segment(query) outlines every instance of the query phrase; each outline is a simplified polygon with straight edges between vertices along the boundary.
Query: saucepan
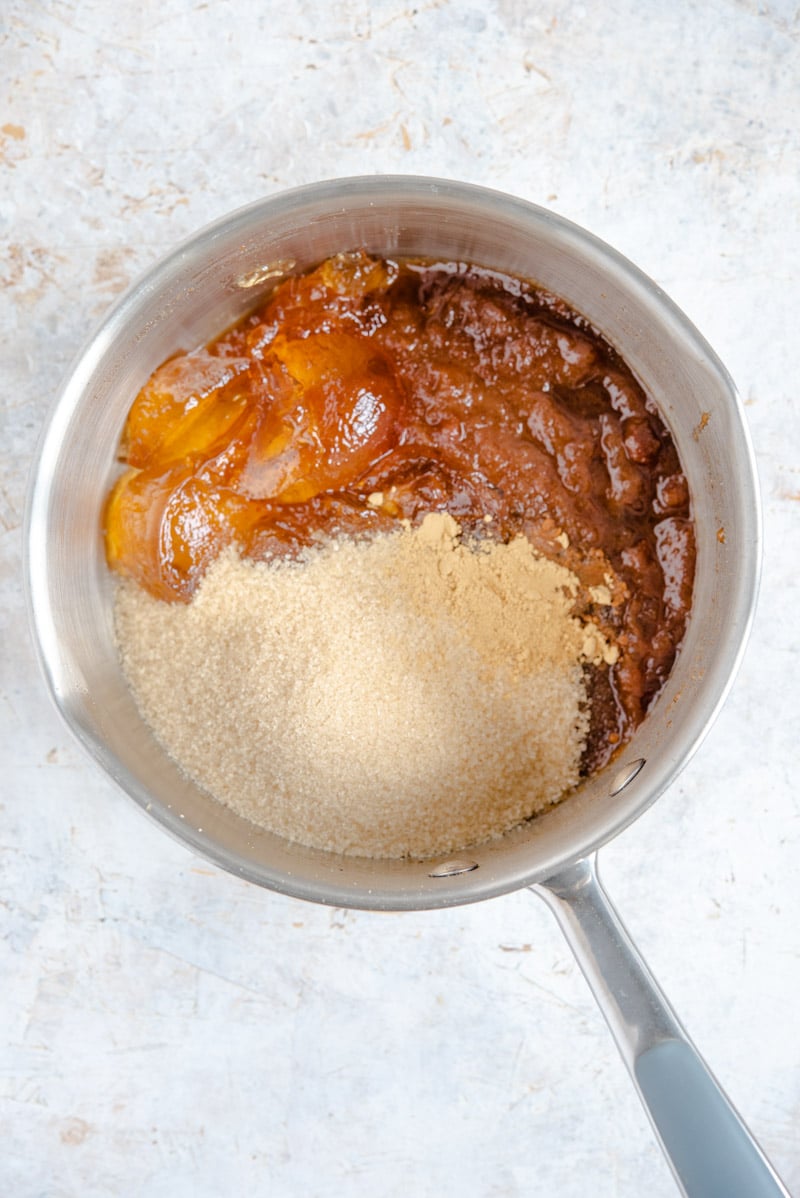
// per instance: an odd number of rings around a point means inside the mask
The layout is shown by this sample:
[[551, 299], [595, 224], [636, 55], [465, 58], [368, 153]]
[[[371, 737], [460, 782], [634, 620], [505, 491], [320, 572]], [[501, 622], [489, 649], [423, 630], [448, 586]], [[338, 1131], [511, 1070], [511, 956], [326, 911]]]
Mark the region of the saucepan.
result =
[[[552, 907], [602, 1008], [682, 1190], [691, 1196], [741, 1198], [787, 1193], [706, 1067], [634, 947], [597, 879], [595, 854], [665, 791], [700, 743], [728, 692], [753, 615], [760, 555], [760, 520], [752, 452], [734, 385], [708, 344], [657, 286], [623, 257], [585, 231], [541, 208], [493, 191], [450, 181], [384, 176], [322, 182], [268, 198], [225, 217], [186, 241], [130, 288], [102, 322], [74, 363], [51, 412], [41, 445], [28, 504], [28, 595], [34, 635], [49, 687], [68, 726], [100, 765], [152, 818], [202, 856], [255, 883], [302, 899], [343, 906], [398, 911], [436, 908], [485, 899], [530, 886]], [[699, 545], [694, 600], [686, 637], [670, 679], [635, 735], [616, 759], [560, 805], [500, 838], [438, 859], [377, 861], [316, 851], [259, 830], [191, 784], [159, 746], [138, 713], [119, 666], [112, 628], [113, 583], [105, 565], [101, 533], [102, 503], [116, 470], [115, 451], [129, 404], [150, 373], [169, 355], [204, 343], [257, 304], [276, 282], [339, 251], [359, 247], [376, 254], [466, 261], [534, 280], [580, 310], [620, 353], [658, 406], [675, 440], [689, 480]]]

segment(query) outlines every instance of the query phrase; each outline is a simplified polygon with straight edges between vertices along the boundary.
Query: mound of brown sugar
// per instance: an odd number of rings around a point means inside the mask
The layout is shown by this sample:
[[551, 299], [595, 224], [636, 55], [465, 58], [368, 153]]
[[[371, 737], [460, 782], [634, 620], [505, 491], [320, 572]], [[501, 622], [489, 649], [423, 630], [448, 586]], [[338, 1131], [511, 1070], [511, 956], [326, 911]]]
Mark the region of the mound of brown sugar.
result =
[[597, 628], [570, 615], [578, 581], [565, 568], [536, 555], [526, 540], [462, 545], [458, 526], [449, 515], [435, 513], [419, 526], [365, 540], [330, 540], [300, 561], [250, 563], [229, 552], [215, 563], [189, 605], [162, 603], [130, 583], [120, 585], [116, 609], [117, 632], [123, 665], [142, 713], [163, 745], [191, 779], [250, 821], [308, 846], [373, 857], [430, 856], [494, 837], [556, 802], [576, 784], [588, 727], [583, 662], [614, 659], [616, 651]]

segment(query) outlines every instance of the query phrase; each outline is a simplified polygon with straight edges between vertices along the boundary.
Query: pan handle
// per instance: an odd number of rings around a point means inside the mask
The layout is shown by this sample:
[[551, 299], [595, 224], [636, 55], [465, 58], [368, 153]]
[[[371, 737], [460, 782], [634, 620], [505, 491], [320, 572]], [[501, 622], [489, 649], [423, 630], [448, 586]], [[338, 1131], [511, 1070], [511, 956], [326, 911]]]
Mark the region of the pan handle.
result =
[[595, 856], [580, 861], [530, 889], [544, 899], [556, 916], [615, 1039], [682, 1192], [689, 1198], [791, 1198], [767, 1159], [707, 1067], [678, 1020], [623, 925], [599, 880]]

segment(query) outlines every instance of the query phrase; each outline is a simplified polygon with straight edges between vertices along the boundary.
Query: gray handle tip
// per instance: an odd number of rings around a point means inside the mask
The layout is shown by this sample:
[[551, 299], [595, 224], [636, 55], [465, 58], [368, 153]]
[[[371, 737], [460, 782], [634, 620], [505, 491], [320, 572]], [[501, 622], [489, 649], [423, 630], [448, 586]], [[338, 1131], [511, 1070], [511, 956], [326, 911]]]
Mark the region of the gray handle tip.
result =
[[637, 1058], [634, 1065], [635, 1076], [677, 1178], [689, 1198], [789, 1198], [787, 1192], [741, 1123], [736, 1113], [691, 1045], [684, 1041], [666, 1040], [648, 1049]]

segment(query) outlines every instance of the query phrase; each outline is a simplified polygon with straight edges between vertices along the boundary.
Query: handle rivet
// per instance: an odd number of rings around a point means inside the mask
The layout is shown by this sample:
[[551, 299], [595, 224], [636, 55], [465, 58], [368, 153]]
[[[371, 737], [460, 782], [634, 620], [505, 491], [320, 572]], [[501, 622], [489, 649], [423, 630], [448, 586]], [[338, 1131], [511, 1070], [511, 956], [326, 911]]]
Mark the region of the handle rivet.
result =
[[436, 866], [433, 870], [429, 872], [428, 877], [437, 878], [449, 877], [470, 872], [478, 868], [478, 863], [458, 860], [451, 860]]
[[628, 763], [619, 770], [614, 779], [610, 792], [610, 796], [614, 796], [621, 792], [639, 773], [645, 764], [645, 758], [640, 758]]

